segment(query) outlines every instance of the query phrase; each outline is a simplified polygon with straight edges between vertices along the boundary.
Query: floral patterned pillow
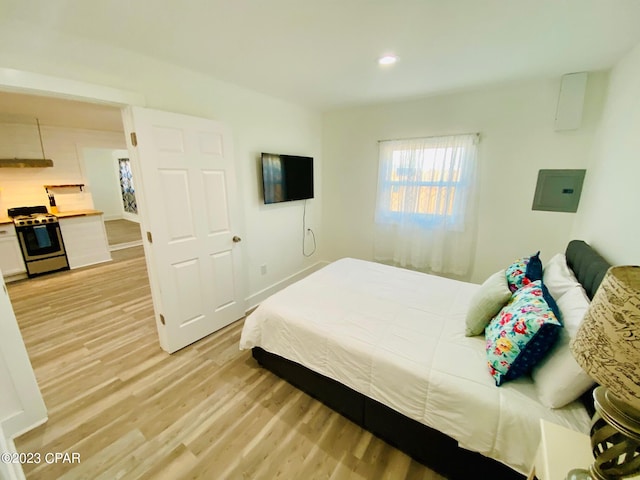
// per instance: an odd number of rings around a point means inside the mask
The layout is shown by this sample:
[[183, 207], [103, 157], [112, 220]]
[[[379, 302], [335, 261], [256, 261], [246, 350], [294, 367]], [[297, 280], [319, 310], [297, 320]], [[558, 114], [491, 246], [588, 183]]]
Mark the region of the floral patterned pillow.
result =
[[486, 348], [489, 369], [498, 387], [506, 381], [515, 379], [529, 372], [537, 362], [541, 360], [553, 345], [557, 339], [562, 326], [557, 305], [540, 280], [536, 280], [527, 284], [512, 295], [511, 299], [491, 321], [485, 330]]
[[509, 288], [512, 293], [534, 281], [538, 280], [542, 280], [543, 270], [542, 262], [539, 257], [540, 252], [538, 252], [534, 255], [524, 257], [514, 262], [506, 269], [505, 273]]

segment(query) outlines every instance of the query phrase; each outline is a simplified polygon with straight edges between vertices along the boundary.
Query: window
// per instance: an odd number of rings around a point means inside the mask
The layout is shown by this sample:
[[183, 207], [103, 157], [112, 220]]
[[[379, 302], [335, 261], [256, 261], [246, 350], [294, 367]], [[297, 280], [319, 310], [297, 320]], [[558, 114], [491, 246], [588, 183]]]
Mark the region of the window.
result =
[[477, 135], [473, 134], [380, 142], [378, 186], [375, 216], [374, 258], [379, 261], [433, 273], [451, 274], [463, 279], [469, 274], [475, 251], [477, 207], [476, 190], [476, 165]]
[[426, 225], [445, 222], [451, 225], [464, 223], [465, 190], [470, 179], [467, 171], [475, 169], [475, 136], [464, 136], [436, 137], [417, 139], [380, 142], [380, 158], [376, 222], [390, 223], [409, 221]]

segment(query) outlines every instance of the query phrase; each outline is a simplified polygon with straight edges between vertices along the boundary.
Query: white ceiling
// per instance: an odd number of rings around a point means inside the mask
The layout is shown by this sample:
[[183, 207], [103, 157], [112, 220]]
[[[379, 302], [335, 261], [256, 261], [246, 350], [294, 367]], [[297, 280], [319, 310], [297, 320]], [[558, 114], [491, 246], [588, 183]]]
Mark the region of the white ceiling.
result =
[[123, 131], [122, 119], [120, 109], [101, 105], [53, 98], [4, 92], [0, 91], [0, 123], [19, 123], [36, 125], [36, 120], [42, 125], [96, 130], [109, 131]]
[[[607, 69], [640, 41], [640, 0], [181, 0], [111, 0], [105, 1], [69, 0], [0, 0], [2, 22], [28, 22], [44, 32], [56, 32], [128, 50], [205, 73], [223, 80], [318, 109], [423, 96], [531, 78], [558, 78], [565, 73]], [[394, 51], [401, 60], [392, 68], [380, 68], [376, 62], [378, 55]]]

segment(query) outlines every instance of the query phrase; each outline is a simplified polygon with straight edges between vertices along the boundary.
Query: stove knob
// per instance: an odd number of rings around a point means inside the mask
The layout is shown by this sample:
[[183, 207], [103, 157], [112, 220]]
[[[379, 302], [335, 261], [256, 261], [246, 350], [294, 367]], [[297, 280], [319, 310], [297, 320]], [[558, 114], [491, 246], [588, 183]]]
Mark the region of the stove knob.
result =
[[32, 220], [28, 220], [27, 219], [26, 224], [28, 224], [28, 225], [33, 223], [33, 221]]

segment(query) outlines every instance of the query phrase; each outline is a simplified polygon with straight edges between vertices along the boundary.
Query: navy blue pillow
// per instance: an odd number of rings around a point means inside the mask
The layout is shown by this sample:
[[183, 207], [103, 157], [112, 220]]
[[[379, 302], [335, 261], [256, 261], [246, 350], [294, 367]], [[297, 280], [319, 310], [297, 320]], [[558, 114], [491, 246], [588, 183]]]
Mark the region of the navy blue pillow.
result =
[[543, 276], [543, 266], [539, 256], [540, 252], [539, 250], [536, 254], [531, 256], [526, 266], [525, 276], [532, 282], [538, 280], [542, 280]]

